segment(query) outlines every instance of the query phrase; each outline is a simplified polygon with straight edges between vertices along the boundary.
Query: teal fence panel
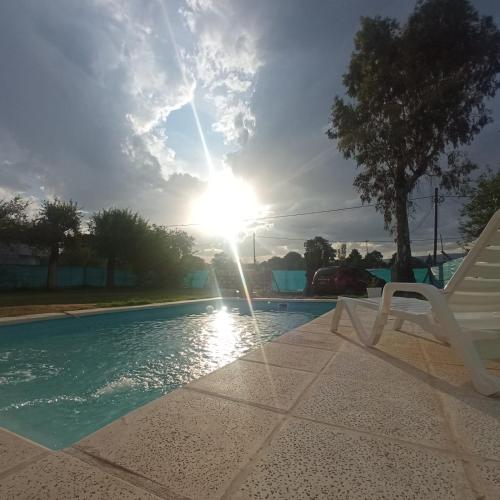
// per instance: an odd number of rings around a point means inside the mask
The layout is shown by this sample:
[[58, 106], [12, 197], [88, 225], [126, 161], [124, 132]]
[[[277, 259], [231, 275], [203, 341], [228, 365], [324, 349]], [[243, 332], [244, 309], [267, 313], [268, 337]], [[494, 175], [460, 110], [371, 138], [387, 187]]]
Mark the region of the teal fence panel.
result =
[[[38, 266], [7, 264], [4, 264], [0, 266], [0, 289], [6, 290], [19, 289], [23, 288], [30, 289], [42, 288], [46, 287], [48, 266]], [[66, 288], [86, 286], [99, 287], [104, 287], [106, 282], [106, 269], [102, 268], [71, 266], [58, 266], [57, 271], [57, 286], [60, 288]], [[115, 273], [115, 285], [121, 287], [130, 287], [137, 285], [137, 278], [134, 272], [123, 270], [117, 270]]]
[[369, 272], [378, 278], [382, 279], [387, 282], [391, 282], [391, 270], [387, 268], [378, 268], [376, 269], [368, 269]]
[[[413, 272], [417, 283], [428, 283], [436, 285], [434, 286], [442, 287], [442, 283], [434, 273], [427, 268], [414, 268]], [[388, 282], [392, 282], [391, 275], [391, 269], [387, 268], [379, 268], [375, 269], [368, 269], [369, 272], [377, 277], [382, 279]]]
[[272, 290], [276, 292], [285, 292], [292, 293], [303, 292], [306, 285], [306, 272], [301, 270], [299, 271], [275, 270], [272, 273]]
[[446, 285], [453, 275], [457, 270], [463, 261], [463, 257], [451, 260], [442, 264], [438, 266], [432, 267], [432, 271], [435, 277], [443, 283], [443, 285]]
[[199, 289], [203, 289], [208, 285], [209, 279], [209, 272], [205, 270], [198, 270], [200, 271], [195, 271], [187, 273], [183, 280], [183, 284], [185, 288]]

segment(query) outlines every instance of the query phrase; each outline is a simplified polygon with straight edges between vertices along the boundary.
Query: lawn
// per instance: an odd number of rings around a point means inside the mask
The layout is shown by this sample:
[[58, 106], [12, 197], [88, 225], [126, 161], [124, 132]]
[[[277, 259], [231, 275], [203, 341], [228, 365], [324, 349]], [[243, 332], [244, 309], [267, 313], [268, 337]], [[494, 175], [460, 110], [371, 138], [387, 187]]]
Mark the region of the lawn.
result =
[[27, 314], [32, 314], [52, 312], [57, 312], [98, 307], [110, 307], [138, 305], [160, 302], [166, 302], [204, 298], [214, 296], [210, 291], [186, 290], [187, 289], [173, 290], [147, 289], [127, 289], [123, 288], [114, 290], [86, 288], [70, 289], [53, 291], [37, 290], [0, 292], [0, 317], [15, 316]]

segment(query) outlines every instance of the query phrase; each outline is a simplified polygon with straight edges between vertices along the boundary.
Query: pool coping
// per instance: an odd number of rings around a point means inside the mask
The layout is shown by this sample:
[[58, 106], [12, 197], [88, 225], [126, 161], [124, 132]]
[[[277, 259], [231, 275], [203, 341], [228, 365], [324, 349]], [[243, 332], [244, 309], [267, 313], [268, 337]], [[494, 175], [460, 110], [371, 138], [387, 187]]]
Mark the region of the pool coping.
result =
[[[161, 302], [129, 306], [106, 307], [65, 311], [58, 313], [43, 313], [17, 316], [13, 316], [0, 318], [0, 326], [35, 322], [36, 321], [41, 321], [66, 318], [73, 316], [77, 317], [130, 311], [172, 307], [203, 302], [211, 302], [215, 300], [222, 300], [226, 299], [233, 300], [246, 301], [246, 299], [239, 297], [227, 297], [217, 296], [215, 297], [177, 301]], [[253, 298], [251, 302], [260, 302], [262, 301], [271, 302], [336, 302], [336, 299], [320, 299], [272, 298]]]

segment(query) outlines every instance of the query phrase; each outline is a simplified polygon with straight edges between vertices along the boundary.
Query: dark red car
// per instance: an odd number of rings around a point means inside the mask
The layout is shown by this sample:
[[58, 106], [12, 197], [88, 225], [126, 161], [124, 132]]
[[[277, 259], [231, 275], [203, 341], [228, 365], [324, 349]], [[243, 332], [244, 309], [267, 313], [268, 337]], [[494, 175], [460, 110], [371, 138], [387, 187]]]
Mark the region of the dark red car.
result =
[[327, 267], [318, 269], [314, 275], [312, 283], [312, 290], [315, 295], [336, 295], [340, 294], [347, 295], [366, 295], [367, 286], [374, 287], [382, 287], [387, 283], [383, 280], [373, 275], [365, 269], [350, 267], [336, 266], [334, 267]]

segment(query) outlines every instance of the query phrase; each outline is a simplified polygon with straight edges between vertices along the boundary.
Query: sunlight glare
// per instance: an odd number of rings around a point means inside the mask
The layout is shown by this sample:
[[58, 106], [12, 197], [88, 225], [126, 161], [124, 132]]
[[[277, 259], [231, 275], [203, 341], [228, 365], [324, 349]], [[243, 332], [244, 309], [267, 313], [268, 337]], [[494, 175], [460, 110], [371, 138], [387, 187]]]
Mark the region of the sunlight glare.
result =
[[201, 224], [204, 231], [210, 234], [224, 237], [231, 241], [235, 239], [238, 234], [245, 231], [256, 218], [260, 216], [262, 209], [251, 186], [243, 180], [235, 177], [229, 170], [225, 172], [211, 175], [208, 182], [207, 191], [194, 203], [193, 212], [193, 220]]

